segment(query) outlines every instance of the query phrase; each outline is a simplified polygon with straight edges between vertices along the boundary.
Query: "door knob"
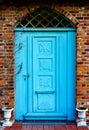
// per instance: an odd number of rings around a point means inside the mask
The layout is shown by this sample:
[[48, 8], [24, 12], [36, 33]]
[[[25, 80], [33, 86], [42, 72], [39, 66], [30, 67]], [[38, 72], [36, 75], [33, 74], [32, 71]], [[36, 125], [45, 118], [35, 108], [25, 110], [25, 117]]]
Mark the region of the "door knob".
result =
[[23, 74], [24, 80], [27, 80], [25, 79], [29, 77], [29, 74]]

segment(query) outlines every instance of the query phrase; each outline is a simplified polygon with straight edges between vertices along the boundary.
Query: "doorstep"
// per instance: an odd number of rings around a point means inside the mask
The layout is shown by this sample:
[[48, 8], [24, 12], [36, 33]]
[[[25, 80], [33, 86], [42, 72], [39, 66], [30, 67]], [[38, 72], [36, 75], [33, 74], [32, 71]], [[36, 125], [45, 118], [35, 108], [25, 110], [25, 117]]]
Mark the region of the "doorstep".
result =
[[52, 124], [48, 125], [43, 124], [45, 125], [34, 125], [19, 123], [14, 123], [13, 126], [9, 127], [5, 127], [4, 130], [88, 130], [88, 128], [84, 126], [78, 127], [77, 126], [73, 124], [63, 125], [52, 125], [54, 124], [50, 125]]

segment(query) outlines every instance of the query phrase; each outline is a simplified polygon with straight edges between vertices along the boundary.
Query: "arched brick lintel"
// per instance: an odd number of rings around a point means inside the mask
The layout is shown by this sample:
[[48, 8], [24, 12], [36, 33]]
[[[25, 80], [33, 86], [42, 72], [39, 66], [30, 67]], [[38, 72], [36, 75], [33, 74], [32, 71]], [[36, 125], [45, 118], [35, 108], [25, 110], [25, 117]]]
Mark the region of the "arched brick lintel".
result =
[[76, 27], [78, 25], [78, 21], [75, 16], [74, 16], [69, 12], [64, 10], [60, 7], [59, 6], [55, 6], [55, 10], [56, 10], [60, 13], [64, 15], [66, 16], [64, 17], [66, 17], [71, 21], [73, 22]]
[[[78, 21], [75, 16], [72, 16], [74, 15], [69, 12], [63, 9], [61, 9], [63, 8], [57, 5], [56, 4], [54, 9], [58, 12], [62, 14], [66, 17], [77, 27], [78, 23]], [[37, 8], [41, 8], [40, 7], [39, 5], [35, 6], [29, 6], [28, 8], [26, 7], [23, 11], [22, 16], [21, 13], [20, 13], [19, 19], [16, 21], [15, 26], [16, 24], [17, 23], [23, 19], [27, 14], [31, 13], [37, 9]], [[48, 6], [46, 6], [46, 7], [50, 7]], [[45, 6], [44, 6], [44, 7], [45, 7]]]

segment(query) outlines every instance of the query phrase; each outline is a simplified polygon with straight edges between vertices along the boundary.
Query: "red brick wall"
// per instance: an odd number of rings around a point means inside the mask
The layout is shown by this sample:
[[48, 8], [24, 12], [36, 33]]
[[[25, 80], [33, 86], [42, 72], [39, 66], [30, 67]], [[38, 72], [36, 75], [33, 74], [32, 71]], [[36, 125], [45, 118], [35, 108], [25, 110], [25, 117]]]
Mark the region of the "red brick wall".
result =
[[[39, 5], [29, 5], [28, 7], [24, 6], [21, 7], [9, 6], [8, 7], [4, 6], [0, 7], [0, 108], [2, 108], [4, 106], [10, 106], [14, 107], [14, 61], [13, 63], [14, 55], [14, 51], [13, 53], [14, 45], [14, 27], [17, 22], [22, 19], [22, 17], [29, 13], [35, 9], [39, 7]], [[77, 53], [76, 58], [76, 80], [77, 78], [76, 85], [76, 105], [78, 105], [82, 103], [82, 102], [89, 107], [89, 10], [88, 6], [80, 6], [60, 5], [56, 4], [58, 5], [55, 5], [55, 9], [66, 16], [67, 17], [75, 24], [77, 28], [76, 37], [76, 49]], [[2, 113], [0, 110], [0, 118], [2, 117]]]

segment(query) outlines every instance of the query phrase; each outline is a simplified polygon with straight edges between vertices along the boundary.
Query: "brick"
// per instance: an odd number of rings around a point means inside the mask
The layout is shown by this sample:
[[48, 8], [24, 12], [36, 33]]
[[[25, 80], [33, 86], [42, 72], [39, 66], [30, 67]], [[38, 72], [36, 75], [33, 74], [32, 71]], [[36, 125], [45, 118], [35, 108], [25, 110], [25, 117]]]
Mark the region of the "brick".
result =
[[77, 129], [76, 125], [66, 125], [66, 129], [69, 130], [77, 130]]
[[54, 125], [44, 125], [44, 129], [42, 130], [55, 130], [55, 129]]
[[23, 125], [22, 128], [22, 130], [32, 130], [32, 126], [28, 125]]
[[80, 126], [76, 129], [79, 130], [88, 130], [88, 128], [84, 126]]

